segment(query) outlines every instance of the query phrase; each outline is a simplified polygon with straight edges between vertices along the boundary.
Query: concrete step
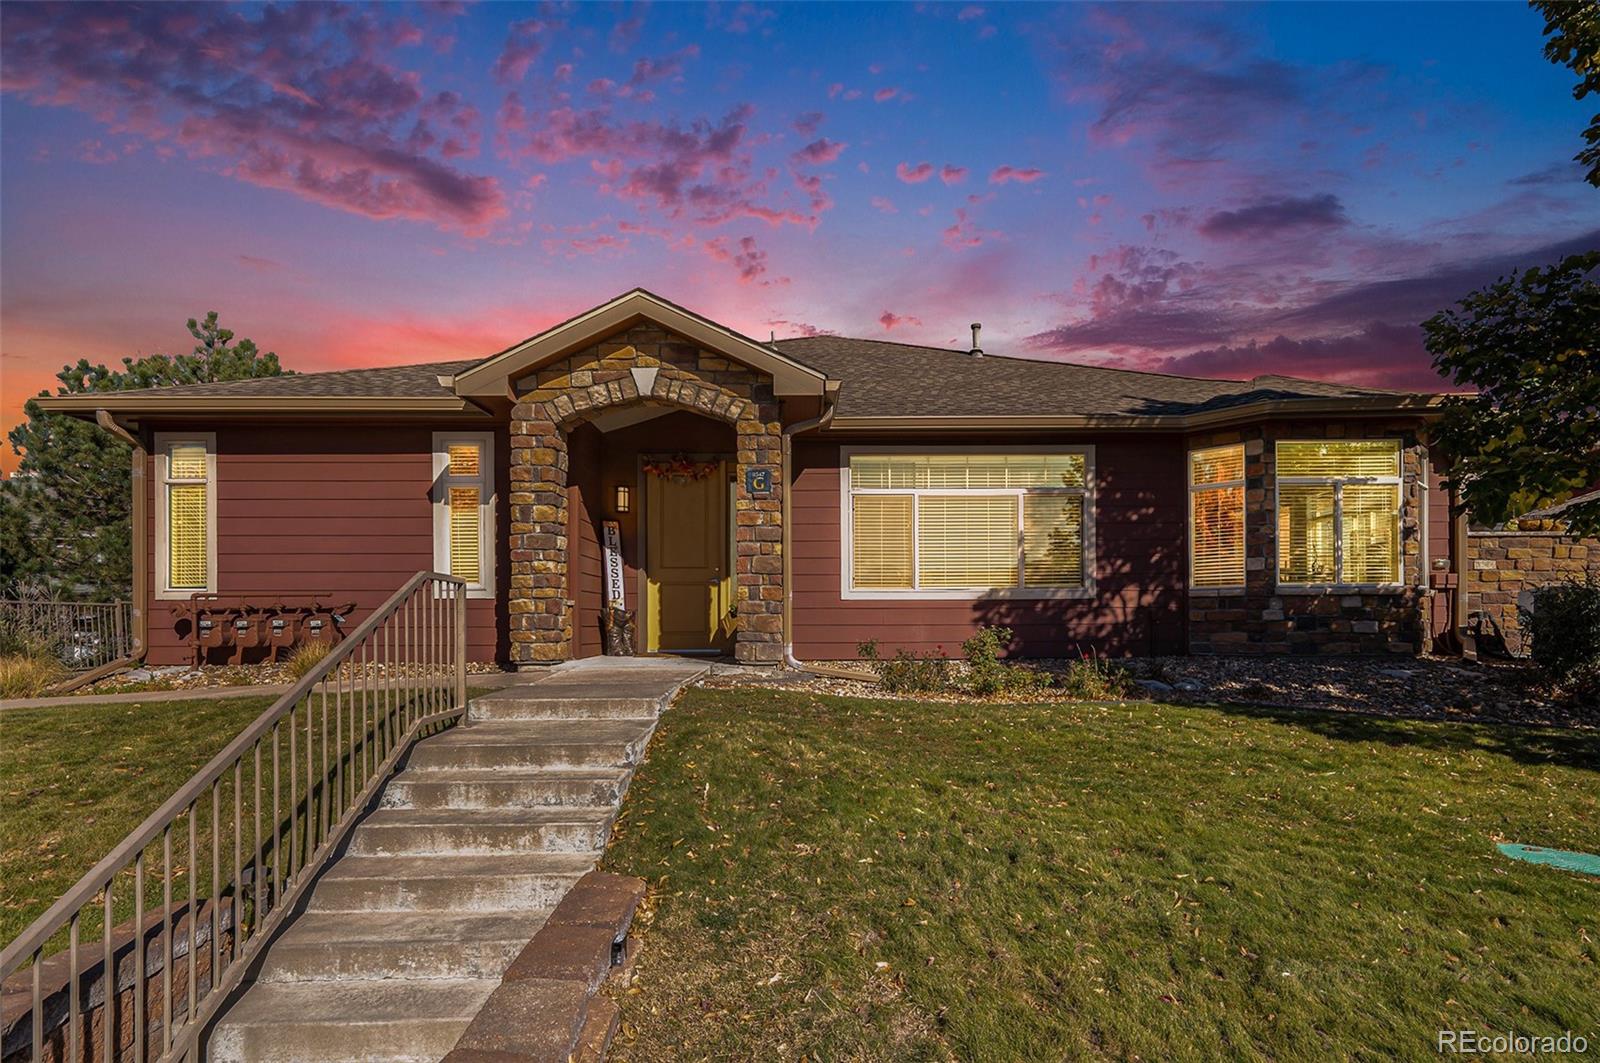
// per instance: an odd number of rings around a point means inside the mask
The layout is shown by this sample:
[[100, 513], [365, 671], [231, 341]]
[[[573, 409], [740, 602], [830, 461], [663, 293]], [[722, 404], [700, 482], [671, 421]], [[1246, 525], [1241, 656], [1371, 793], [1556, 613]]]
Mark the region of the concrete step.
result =
[[544, 851], [588, 854], [591, 860], [605, 844], [616, 809], [579, 806], [551, 806], [539, 808], [496, 810], [378, 808], [368, 815], [353, 833], [348, 852], [352, 855], [480, 855], [494, 853]]
[[498, 978], [543, 924], [549, 910], [533, 909], [512, 912], [464, 913], [448, 912], [302, 913], [274, 943], [256, 980], [260, 982], [328, 981], [346, 979], [469, 979]]
[[391, 808], [484, 810], [572, 806], [609, 807], [619, 803], [630, 775], [627, 769], [559, 769], [514, 771], [490, 769], [463, 769], [420, 771], [407, 770], [395, 776], [385, 788], [381, 806]]
[[663, 698], [576, 689], [546, 692], [547, 683], [521, 692], [516, 688], [472, 700], [467, 718], [473, 723], [513, 720], [570, 720], [574, 719], [655, 720], [662, 706]]
[[498, 983], [498, 979], [446, 980], [383, 979], [350, 980], [332, 984], [320, 982], [253, 983], [211, 1032], [208, 1057], [214, 1063], [342, 1063], [346, 1061], [437, 1061], [449, 1052]]
[[473, 856], [344, 856], [335, 863], [314, 887], [306, 910], [316, 912], [440, 911], [462, 912], [550, 908], [593, 863], [592, 853], [522, 853]]
[[639, 762], [652, 729], [649, 721], [581, 719], [575, 720], [501, 721], [454, 728], [421, 744], [412, 752], [407, 767], [413, 771], [490, 768], [508, 769], [629, 767]]

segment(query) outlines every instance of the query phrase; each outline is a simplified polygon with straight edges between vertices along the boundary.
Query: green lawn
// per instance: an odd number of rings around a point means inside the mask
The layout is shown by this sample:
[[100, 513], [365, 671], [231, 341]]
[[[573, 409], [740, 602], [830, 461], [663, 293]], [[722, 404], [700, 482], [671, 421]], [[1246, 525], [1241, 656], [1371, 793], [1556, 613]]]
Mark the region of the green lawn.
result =
[[[0, 712], [0, 944], [19, 934], [89, 869], [278, 698], [274, 695], [209, 700], [163, 701], [153, 699], [131, 704], [74, 704]], [[179, 898], [187, 889], [183, 820], [176, 841]], [[118, 920], [134, 914], [130, 887], [123, 883], [115, 893]], [[149, 901], [157, 897], [158, 849], [149, 853]], [[197, 886], [202, 896], [210, 889], [210, 857], [203, 852]], [[223, 780], [221, 796], [225, 827], [232, 797], [232, 780]], [[204, 840], [211, 823], [208, 806], [202, 799], [198, 832]], [[99, 920], [85, 924], [85, 940], [99, 940]], [[249, 795], [255, 774], [246, 764], [242, 791]], [[230, 865], [230, 840], [224, 839], [224, 868]], [[485, 692], [486, 688], [469, 687], [469, 696]]]
[[0, 712], [0, 941], [10, 941], [274, 701], [272, 696], [215, 700], [151, 701], [128, 704], [87, 704]]
[[665, 717], [633, 787], [605, 866], [652, 882], [636, 988], [620, 996], [624, 1023], [615, 1058], [652, 1059], [1436, 1058], [1434, 1032], [1443, 1027], [1540, 1034], [1572, 1029], [1600, 1041], [1600, 880], [1507, 860], [1493, 849], [1499, 839], [1600, 852], [1600, 735], [1237, 710], [1089, 704], [984, 706], [839, 699], [795, 692], [690, 690]]

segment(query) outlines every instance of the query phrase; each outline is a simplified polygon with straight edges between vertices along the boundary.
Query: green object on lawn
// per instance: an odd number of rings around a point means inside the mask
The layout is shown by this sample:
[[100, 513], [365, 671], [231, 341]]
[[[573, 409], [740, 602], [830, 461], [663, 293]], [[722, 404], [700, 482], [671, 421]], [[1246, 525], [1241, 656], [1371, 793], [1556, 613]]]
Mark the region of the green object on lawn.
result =
[[1496, 846], [1500, 851], [1511, 858], [1537, 864], [1543, 864], [1600, 877], [1600, 855], [1508, 843], [1501, 843]]

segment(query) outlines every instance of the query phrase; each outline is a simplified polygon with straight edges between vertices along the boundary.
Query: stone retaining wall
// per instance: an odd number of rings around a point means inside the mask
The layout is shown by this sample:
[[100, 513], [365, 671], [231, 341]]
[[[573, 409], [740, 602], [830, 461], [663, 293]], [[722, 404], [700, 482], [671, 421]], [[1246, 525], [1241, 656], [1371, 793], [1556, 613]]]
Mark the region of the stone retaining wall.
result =
[[1556, 582], [1588, 576], [1600, 579], [1600, 538], [1579, 539], [1565, 534], [1555, 522], [1543, 521], [1530, 528], [1519, 527], [1513, 530], [1470, 531], [1464, 575], [1467, 583], [1469, 625], [1479, 633], [1480, 650], [1493, 652], [1499, 642], [1513, 655], [1525, 655], [1529, 649], [1520, 625], [1519, 598], [1527, 591]]

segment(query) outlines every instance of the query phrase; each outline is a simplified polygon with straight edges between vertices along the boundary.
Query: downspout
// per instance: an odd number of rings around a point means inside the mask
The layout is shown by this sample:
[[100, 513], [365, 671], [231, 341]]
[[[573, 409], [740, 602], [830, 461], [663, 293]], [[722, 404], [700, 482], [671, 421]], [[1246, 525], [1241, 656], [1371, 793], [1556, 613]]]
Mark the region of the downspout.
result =
[[1466, 630], [1469, 608], [1469, 586], [1470, 560], [1467, 555], [1468, 545], [1468, 515], [1464, 509], [1457, 508], [1460, 504], [1458, 490], [1452, 485], [1452, 553], [1457, 577], [1452, 599], [1452, 630], [1462, 655], [1467, 660], [1477, 661], [1475, 638]]
[[147, 491], [147, 473], [148, 455], [141, 439], [117, 421], [108, 410], [96, 410], [96, 423], [103, 429], [130, 445], [132, 449], [131, 479], [132, 501], [131, 513], [132, 531], [132, 589], [131, 593], [132, 653], [118, 665], [142, 661], [147, 652], [147, 608], [149, 595]]
[[783, 487], [782, 501], [784, 509], [781, 532], [781, 547], [784, 590], [782, 614], [783, 664], [789, 668], [838, 677], [859, 678], [855, 674], [816, 665], [806, 665], [796, 659], [793, 652], [792, 629], [792, 591], [791, 527], [792, 505], [790, 497], [792, 462], [792, 440], [794, 435], [820, 428], [826, 428], [835, 415], [836, 405], [825, 398], [826, 407], [820, 415], [783, 428], [781, 435], [781, 483]]

